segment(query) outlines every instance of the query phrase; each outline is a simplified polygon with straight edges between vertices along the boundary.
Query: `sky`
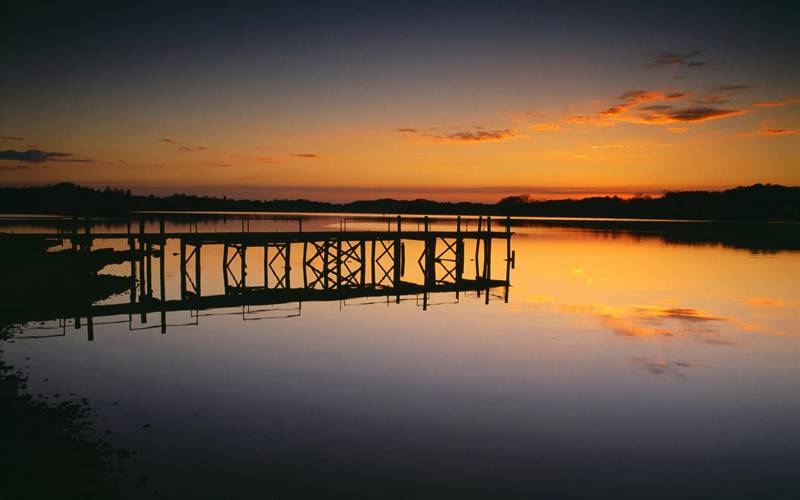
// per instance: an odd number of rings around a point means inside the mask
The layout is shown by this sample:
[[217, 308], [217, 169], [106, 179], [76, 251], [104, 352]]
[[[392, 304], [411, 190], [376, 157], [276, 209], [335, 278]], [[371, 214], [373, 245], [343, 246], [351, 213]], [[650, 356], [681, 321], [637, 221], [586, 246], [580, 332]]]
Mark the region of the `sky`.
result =
[[496, 201], [506, 195], [527, 194], [539, 198], [650, 194], [679, 189], [719, 189], [761, 182], [800, 186], [800, 5], [795, 2], [598, 2], [281, 2], [213, 2], [50, 2], [3, 0], [1, 8], [0, 185], [38, 185], [66, 181], [97, 187], [114, 186], [146, 194], [191, 193], [254, 199], [295, 198], [335, 201], [379, 198]]

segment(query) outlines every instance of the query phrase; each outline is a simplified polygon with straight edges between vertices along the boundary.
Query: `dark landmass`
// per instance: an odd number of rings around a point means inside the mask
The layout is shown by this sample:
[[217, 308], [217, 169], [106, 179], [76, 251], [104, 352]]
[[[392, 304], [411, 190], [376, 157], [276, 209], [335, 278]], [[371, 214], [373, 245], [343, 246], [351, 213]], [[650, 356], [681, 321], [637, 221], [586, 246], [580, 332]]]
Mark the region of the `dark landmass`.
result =
[[800, 252], [800, 223], [770, 223], [754, 221], [676, 222], [672, 221], [598, 220], [513, 220], [513, 226], [530, 226], [572, 228], [578, 230], [588, 231], [610, 239], [626, 236], [639, 240], [657, 239], [669, 245], [700, 246], [719, 246], [741, 250], [746, 250], [755, 254], [769, 254], [785, 251]]
[[[92, 429], [89, 418], [91, 411], [88, 401], [69, 394], [54, 394], [49, 398], [28, 393], [28, 381], [21, 370], [15, 370], [2, 359], [3, 352], [0, 347], [0, 479], [0, 497], [19, 499], [99, 499], [118, 498], [120, 490], [118, 484], [122, 477], [120, 462], [131, 454], [128, 450], [115, 448]], [[73, 310], [123, 291], [130, 285], [130, 280], [121, 277], [96, 275], [96, 271], [108, 264], [120, 261], [119, 251], [103, 250], [83, 254], [67, 251], [49, 252], [50, 242], [42, 239], [13, 238], [5, 235], [0, 240], [0, 343], [15, 342], [11, 333], [15, 325], [24, 323], [37, 316], [56, 317], [64, 311]]]
[[231, 211], [382, 213], [500, 215], [558, 217], [625, 218], [799, 221], [800, 217], [800, 187], [760, 184], [721, 191], [684, 191], [668, 192], [658, 197], [643, 196], [626, 199], [618, 197], [596, 197], [580, 199], [546, 200], [535, 200], [526, 195], [507, 197], [494, 204], [466, 202], [437, 202], [423, 199], [411, 200], [382, 199], [344, 203], [334, 203], [284, 199], [267, 201], [245, 200], [177, 194], [164, 197], [133, 195], [130, 191], [108, 188], [100, 190], [83, 187], [68, 183], [39, 187], [0, 187], [0, 212], [7, 213], [89, 215], [119, 215], [134, 211]]
[[77, 252], [66, 250], [52, 252], [47, 249], [56, 241], [15, 235], [0, 235], [0, 291], [0, 326], [21, 323], [34, 320], [59, 317], [80, 311], [95, 302], [126, 291], [130, 289], [130, 278], [96, 273], [107, 265], [124, 262], [130, 258], [128, 252], [120, 252], [109, 249], [101, 249], [88, 252]]
[[0, 360], [0, 433], [0, 494], [3, 498], [36, 500], [50, 498], [73, 499], [103, 499], [118, 498], [120, 490], [117, 485], [122, 476], [118, 461], [129, 456], [129, 450], [114, 449], [110, 443], [93, 435], [89, 421], [90, 408], [86, 400], [53, 402], [27, 393], [27, 380], [23, 375]]

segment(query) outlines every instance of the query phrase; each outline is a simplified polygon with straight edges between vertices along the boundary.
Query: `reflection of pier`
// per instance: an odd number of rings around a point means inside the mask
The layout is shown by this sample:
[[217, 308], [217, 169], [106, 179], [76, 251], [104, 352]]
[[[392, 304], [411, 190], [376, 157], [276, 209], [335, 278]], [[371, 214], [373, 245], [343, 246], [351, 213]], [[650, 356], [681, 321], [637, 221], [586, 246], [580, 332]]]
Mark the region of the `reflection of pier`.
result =
[[[84, 232], [73, 231], [71, 235], [60, 235], [78, 254], [88, 252], [96, 239], [126, 239], [128, 243], [127, 259], [130, 263], [130, 301], [126, 303], [90, 305], [75, 315], [74, 325], [79, 328], [81, 316], [86, 316], [89, 338], [93, 338], [93, 318], [122, 315], [139, 315], [141, 323], [146, 323], [148, 314], [159, 313], [161, 332], [167, 331], [166, 312], [195, 311], [243, 306], [261, 306], [298, 303], [298, 311], [304, 301], [340, 301], [363, 297], [384, 297], [397, 303], [406, 295], [420, 295], [422, 310], [428, 309], [430, 294], [450, 292], [456, 295], [468, 291], [478, 292], [488, 304], [492, 288], [502, 287], [507, 302], [514, 257], [511, 247], [510, 219], [499, 231], [493, 230], [491, 218], [479, 219], [477, 230], [462, 230], [461, 218], [456, 219], [454, 230], [433, 231], [426, 216], [423, 230], [404, 231], [399, 215], [387, 231], [247, 232], [165, 232], [163, 220], [157, 233], [145, 233], [143, 221], [138, 232], [118, 233], [92, 233], [87, 226]], [[211, 245], [222, 245], [221, 273], [225, 292], [215, 295], [202, 294], [203, 273], [215, 268], [200, 264], [204, 248]], [[166, 242], [171, 239], [179, 241], [180, 297], [168, 300], [165, 288]], [[504, 274], [500, 278], [492, 276], [492, 242], [498, 239], [505, 243]], [[421, 251], [417, 258], [409, 259], [419, 269], [420, 283], [406, 278], [406, 243], [413, 241]], [[248, 254], [258, 253], [263, 272], [257, 284], [248, 275]], [[159, 293], [153, 291], [153, 272], [157, 264]], [[468, 254], [475, 261], [474, 275], [465, 266]], [[293, 271], [291, 263], [299, 261], [302, 269]]]

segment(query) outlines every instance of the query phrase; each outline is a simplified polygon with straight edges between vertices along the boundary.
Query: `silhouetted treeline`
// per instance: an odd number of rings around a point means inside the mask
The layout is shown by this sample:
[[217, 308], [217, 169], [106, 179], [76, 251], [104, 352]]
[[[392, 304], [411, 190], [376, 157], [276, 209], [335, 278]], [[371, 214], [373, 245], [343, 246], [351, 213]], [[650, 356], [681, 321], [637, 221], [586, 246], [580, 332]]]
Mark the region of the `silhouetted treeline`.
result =
[[106, 188], [102, 191], [66, 183], [43, 187], [0, 188], [0, 212], [11, 213], [102, 215], [115, 215], [135, 211], [235, 211], [404, 213], [449, 214], [475, 214], [564, 217], [747, 220], [800, 220], [800, 187], [760, 184], [721, 191], [684, 191], [668, 192], [658, 197], [636, 197], [628, 199], [617, 197], [596, 197], [580, 199], [535, 200], [526, 195], [508, 197], [495, 204], [464, 202], [437, 202], [423, 199], [411, 200], [383, 199], [342, 203], [317, 202], [302, 199], [294, 200], [283, 199], [266, 201], [246, 200], [176, 194], [164, 197], [134, 195], [128, 190]]

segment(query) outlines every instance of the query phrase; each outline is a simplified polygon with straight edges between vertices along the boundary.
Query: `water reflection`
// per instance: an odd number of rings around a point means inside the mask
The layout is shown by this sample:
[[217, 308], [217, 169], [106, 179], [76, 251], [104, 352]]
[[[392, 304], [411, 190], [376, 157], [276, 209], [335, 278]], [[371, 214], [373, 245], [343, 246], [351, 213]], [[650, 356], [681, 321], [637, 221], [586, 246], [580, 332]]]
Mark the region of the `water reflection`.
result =
[[[127, 464], [125, 490], [130, 498], [374, 498], [789, 498], [799, 487], [794, 463], [800, 447], [797, 423], [800, 418], [800, 288], [800, 253], [791, 250], [765, 254], [718, 245], [685, 245], [621, 232], [612, 237], [581, 229], [538, 226], [513, 226], [516, 260], [508, 303], [503, 286], [484, 290], [430, 292], [425, 314], [422, 293], [415, 291], [397, 303], [388, 256], [380, 257], [389, 276], [376, 264], [373, 286], [369, 240], [364, 281], [359, 262], [317, 273], [309, 270], [305, 287], [301, 242], [289, 252], [288, 288], [283, 255], [270, 246], [265, 254], [276, 270], [264, 282], [264, 250], [251, 247], [244, 252], [246, 277], [242, 284], [240, 255], [231, 262], [227, 286], [223, 274], [223, 244], [202, 246], [200, 299], [241, 301], [232, 307], [167, 311], [168, 335], [160, 335], [160, 255], [165, 255], [164, 289], [168, 302], [191, 304], [198, 299], [190, 244], [185, 248], [187, 283], [181, 287], [181, 242], [167, 239], [162, 252], [154, 242], [151, 286], [141, 287], [142, 256], [138, 242], [135, 249], [136, 299], [131, 303], [131, 260], [113, 261], [96, 274], [121, 278], [122, 293], [92, 303], [94, 308], [117, 308], [124, 313], [94, 320], [95, 342], [85, 342], [86, 315], [82, 313], [81, 334], [74, 334], [74, 316], [29, 326], [62, 328], [27, 332], [5, 347], [5, 359], [29, 372], [32, 393], [72, 392], [92, 400], [97, 428], [110, 430], [115, 445], [138, 451]], [[246, 301], [277, 296], [293, 288], [320, 295], [385, 291], [389, 295], [258, 305]], [[408, 240], [403, 281], [425, 288], [426, 276], [418, 263], [426, 243]], [[491, 259], [492, 279], [505, 280], [505, 240], [496, 239]], [[474, 262], [474, 245], [465, 245], [464, 280], [480, 279], [484, 261]], [[305, 218], [303, 231], [339, 231], [340, 218]], [[350, 231], [387, 231], [391, 219], [347, 221]], [[240, 219], [199, 225], [198, 232], [241, 232]], [[94, 246], [91, 253], [106, 248], [129, 255], [128, 239], [108, 240]], [[454, 230], [454, 220], [432, 220], [433, 230]], [[274, 222], [282, 230], [298, 230], [297, 219]], [[251, 231], [271, 228], [269, 219], [251, 221]], [[64, 334], [46, 341], [28, 340], [29, 334]], [[189, 226], [167, 221], [167, 232]], [[125, 226], [110, 225], [105, 232], [125, 232]], [[362, 251], [343, 243], [342, 254]], [[454, 281], [444, 270], [435, 278]], [[146, 230], [158, 234], [157, 219]], [[88, 303], [73, 290], [77, 305]]]
[[[91, 224], [74, 222], [69, 232], [4, 235], [5, 261], [18, 260], [29, 273], [20, 275], [3, 272], [27, 293], [17, 300], [15, 316], [6, 318], [7, 322], [58, 319], [58, 328], [65, 332], [70, 319], [77, 330], [85, 317], [88, 340], [93, 340], [96, 321], [110, 318], [100, 324], [121, 323], [119, 316], [127, 315], [129, 331], [158, 327], [165, 334], [168, 326], [199, 325], [199, 318], [213, 314], [241, 315], [244, 320], [297, 317], [301, 315], [303, 302], [339, 301], [343, 304], [361, 298], [384, 298], [397, 304], [412, 297], [426, 311], [432, 294], [454, 294], [456, 304], [463, 293], [474, 292], [488, 304], [495, 288], [503, 290], [501, 298], [507, 303], [515, 255], [511, 248], [512, 233], [507, 222], [503, 231], [492, 231], [491, 218], [480, 219], [473, 231], [457, 217], [454, 228], [434, 230], [425, 216], [423, 230], [402, 230], [402, 217], [396, 217], [396, 229], [349, 231], [340, 223], [340, 231], [252, 231], [248, 230], [235, 232], [166, 231], [165, 218], [160, 219], [157, 233], [146, 233], [144, 217], [139, 219], [139, 233], [132, 232], [129, 220], [126, 233], [92, 233]], [[492, 244], [497, 238], [505, 245], [504, 277], [493, 278]], [[55, 263], [69, 271], [60, 283], [41, 283], [45, 270]], [[419, 280], [406, 276], [406, 245], [419, 253], [415, 261]], [[95, 303], [100, 299], [121, 292], [120, 283], [127, 283], [128, 302]], [[174, 275], [176, 266], [180, 288], [177, 299], [167, 295], [167, 275]], [[97, 274], [108, 266], [128, 264], [127, 276]], [[174, 325], [167, 322], [167, 313], [189, 312], [192, 320]], [[210, 280], [223, 283], [222, 293], [205, 293], [203, 283]], [[214, 265], [202, 256], [222, 252], [221, 264]], [[73, 293], [58, 294], [62, 285], [84, 297], [77, 306]], [[153, 312], [159, 315], [157, 326], [144, 326]], [[49, 290], [48, 300], [36, 300], [40, 287]], [[301, 275], [302, 285], [292, 286], [292, 275]], [[467, 260], [475, 263], [473, 276], [465, 269]], [[48, 247], [69, 247], [53, 253], [44, 251]], [[104, 286], [108, 278], [113, 279], [117, 288]], [[112, 248], [92, 249], [104, 243]], [[142, 326], [134, 326], [135, 314]], [[238, 312], [220, 312], [240, 307]], [[170, 248], [178, 246], [179, 252], [170, 252]]]

